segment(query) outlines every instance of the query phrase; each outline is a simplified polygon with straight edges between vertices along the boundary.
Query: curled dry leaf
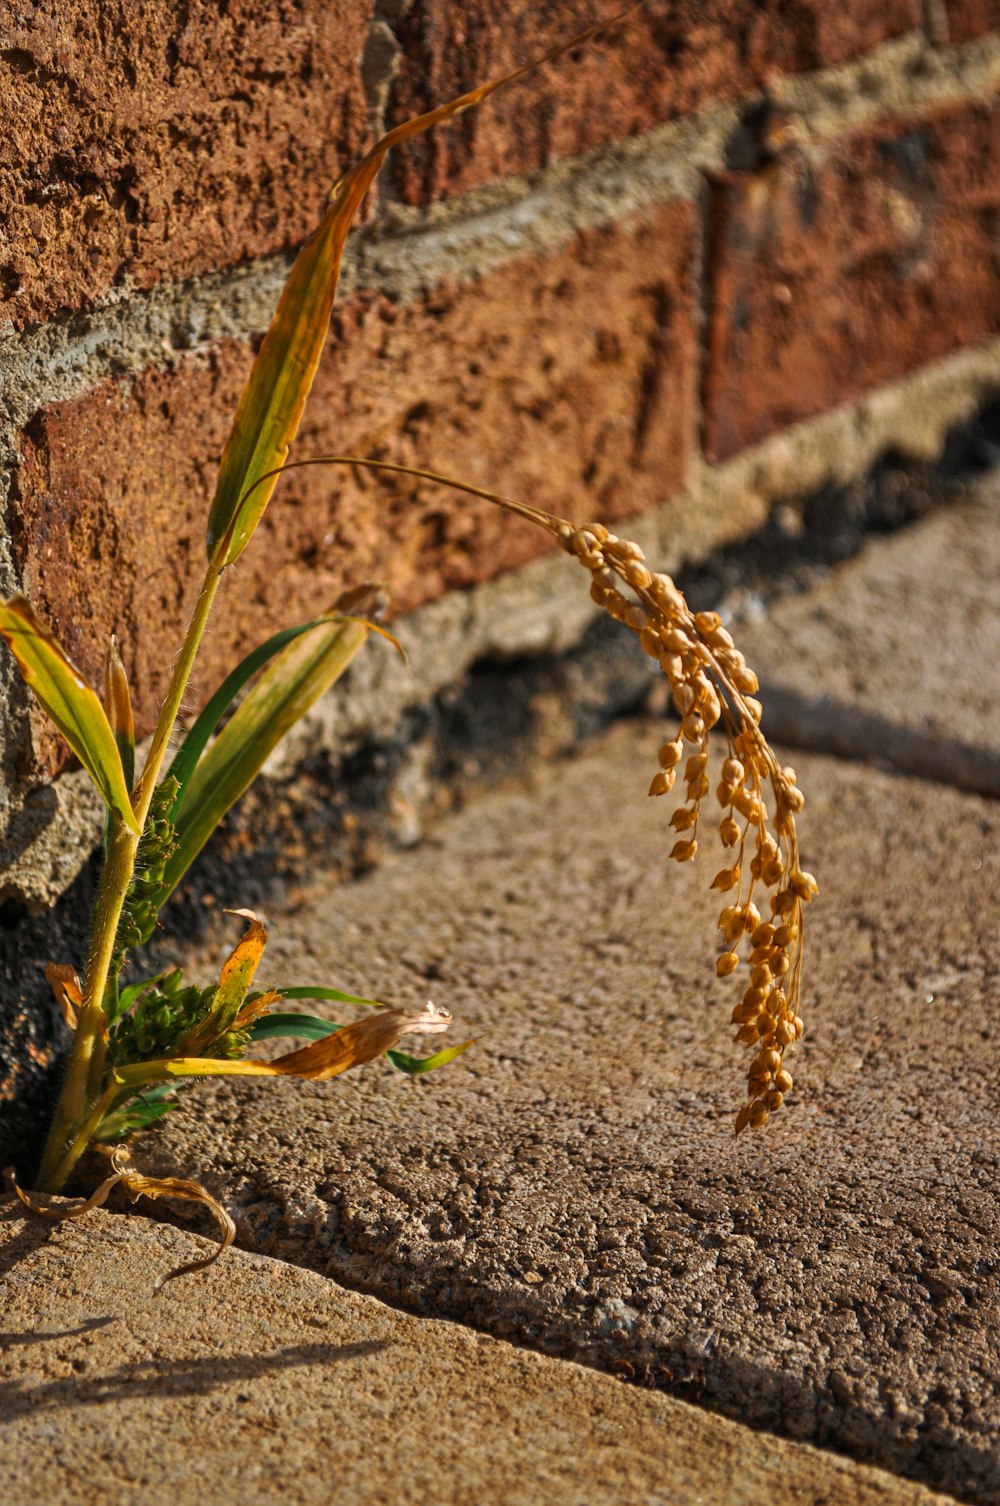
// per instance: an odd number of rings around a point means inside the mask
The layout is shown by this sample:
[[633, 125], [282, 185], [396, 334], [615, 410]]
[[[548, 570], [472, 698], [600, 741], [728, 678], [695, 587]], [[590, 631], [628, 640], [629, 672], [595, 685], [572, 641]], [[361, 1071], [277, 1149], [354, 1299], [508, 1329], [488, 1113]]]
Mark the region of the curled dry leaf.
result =
[[18, 1186], [10, 1170], [5, 1174], [8, 1184], [20, 1200], [31, 1212], [53, 1221], [61, 1221], [84, 1216], [93, 1209], [103, 1205], [114, 1188], [120, 1186], [134, 1203], [142, 1196], [154, 1201], [163, 1198], [197, 1202], [208, 1208], [220, 1229], [220, 1242], [209, 1256], [174, 1268], [155, 1282], [153, 1290], [158, 1293], [169, 1280], [207, 1268], [233, 1243], [236, 1230], [232, 1218], [219, 1202], [198, 1183], [190, 1179], [148, 1177], [139, 1172], [132, 1162], [127, 1147], [117, 1146], [108, 1154], [112, 1171], [87, 1198], [57, 1199], [26, 1191]]

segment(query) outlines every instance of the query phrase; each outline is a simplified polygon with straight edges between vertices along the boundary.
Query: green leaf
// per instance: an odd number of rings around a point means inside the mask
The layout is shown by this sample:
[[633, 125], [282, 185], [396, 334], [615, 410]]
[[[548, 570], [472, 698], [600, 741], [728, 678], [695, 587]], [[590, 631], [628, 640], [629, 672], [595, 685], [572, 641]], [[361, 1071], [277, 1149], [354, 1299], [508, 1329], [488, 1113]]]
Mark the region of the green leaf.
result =
[[397, 1050], [389, 1050], [386, 1054], [391, 1063], [400, 1071], [409, 1075], [418, 1075], [434, 1070], [452, 1061], [465, 1052], [474, 1042], [470, 1040], [458, 1045], [444, 1049], [432, 1055], [424, 1057], [416, 1057]]
[[94, 1134], [93, 1139], [99, 1143], [111, 1143], [148, 1126], [178, 1107], [176, 1099], [170, 1096], [177, 1092], [177, 1084], [164, 1083], [157, 1086], [149, 1088], [122, 1108], [114, 1111], [103, 1119]]
[[277, 1012], [264, 1016], [255, 1022], [249, 1033], [252, 1040], [256, 1041], [276, 1037], [299, 1037], [312, 1040], [319, 1040], [341, 1028], [339, 1024], [314, 1016], [289, 1012]]
[[251, 784], [273, 750], [288, 731], [341, 674], [369, 634], [368, 625], [352, 620], [315, 626], [287, 646], [262, 673], [224, 728], [200, 759], [190, 777], [177, 819], [177, 844], [166, 865], [159, 907], [173, 890], [226, 812]]
[[224, 715], [252, 677], [283, 648], [311, 629], [334, 620], [333, 614], [325, 614], [306, 623], [279, 631], [249, 653], [225, 679], [210, 699], [183, 740], [172, 762], [168, 776], [177, 779], [180, 790], [172, 815], [177, 816], [188, 780]]
[[139, 826], [131, 804], [119, 749], [101, 701], [22, 596], [16, 595], [0, 603], [0, 634], [6, 639], [16, 659], [23, 678], [89, 774], [109, 809], [117, 811], [128, 828], [138, 836]]
[[331, 988], [311, 985], [304, 985], [290, 988], [281, 988], [277, 990], [285, 1000], [318, 1000], [373, 1007], [384, 1007], [386, 1002], [357, 996]]

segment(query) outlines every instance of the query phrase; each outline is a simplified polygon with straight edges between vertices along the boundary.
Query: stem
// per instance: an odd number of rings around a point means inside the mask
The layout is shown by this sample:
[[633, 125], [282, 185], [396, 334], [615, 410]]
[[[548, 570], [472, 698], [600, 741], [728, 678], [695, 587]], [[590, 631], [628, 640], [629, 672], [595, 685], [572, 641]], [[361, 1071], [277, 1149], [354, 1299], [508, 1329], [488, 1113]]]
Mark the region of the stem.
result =
[[93, 1106], [83, 1123], [78, 1126], [61, 1158], [57, 1159], [52, 1171], [49, 1186], [39, 1186], [39, 1191], [58, 1191], [63, 1187], [105, 1116], [110, 1112], [122, 1091], [120, 1082], [112, 1081]]
[[[68, 1068], [38, 1174], [38, 1191], [58, 1193], [102, 1118], [92, 1106], [100, 1089], [107, 1030], [103, 1002], [115, 946], [118, 924], [133, 872], [139, 841], [115, 815], [112, 824], [108, 851], [99, 886], [92, 934], [83, 987], [83, 1000]], [[222, 573], [218, 556], [212, 557], [161, 709], [143, 773], [131, 799], [140, 828], [144, 826], [158, 777]]]

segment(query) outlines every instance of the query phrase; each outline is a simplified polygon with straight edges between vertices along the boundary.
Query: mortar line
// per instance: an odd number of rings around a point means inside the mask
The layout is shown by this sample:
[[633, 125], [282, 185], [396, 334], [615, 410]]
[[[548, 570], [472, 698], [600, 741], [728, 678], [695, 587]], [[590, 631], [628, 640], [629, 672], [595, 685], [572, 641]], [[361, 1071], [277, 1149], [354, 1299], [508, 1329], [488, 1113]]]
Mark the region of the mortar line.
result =
[[[362, 287], [407, 301], [441, 281], [479, 276], [522, 255], [557, 251], [583, 230], [602, 227], [676, 198], [697, 199], [702, 175], [725, 168], [727, 143], [748, 104], [761, 97], [755, 88], [724, 105], [713, 104], [637, 136], [435, 205], [412, 209], [382, 202], [371, 224], [357, 232], [345, 258], [341, 287], [345, 297]], [[95, 308], [0, 338], [0, 451], [12, 455], [15, 434], [36, 410], [85, 392], [103, 380], [163, 365], [226, 338], [247, 339], [266, 328], [291, 257], [277, 254], [180, 282], [163, 282], [140, 292], [126, 286], [107, 295]], [[806, 147], [820, 153], [847, 133], [916, 110], [1000, 93], [1000, 36], [993, 35], [945, 48], [934, 48], [920, 33], [909, 33], [843, 65], [776, 80], [769, 93], [799, 117]]]

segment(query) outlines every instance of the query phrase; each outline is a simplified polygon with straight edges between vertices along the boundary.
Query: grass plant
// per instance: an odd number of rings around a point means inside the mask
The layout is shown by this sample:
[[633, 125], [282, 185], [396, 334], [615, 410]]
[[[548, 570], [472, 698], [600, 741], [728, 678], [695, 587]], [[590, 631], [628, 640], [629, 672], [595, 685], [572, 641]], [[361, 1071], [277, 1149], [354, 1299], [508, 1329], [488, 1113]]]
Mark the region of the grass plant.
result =
[[[746, 965], [750, 980], [733, 1014], [738, 1040], [753, 1049], [746, 1097], [735, 1128], [762, 1127], [792, 1087], [783, 1054], [801, 1036], [802, 911], [817, 887], [799, 863], [795, 818], [804, 804], [792, 771], [781, 766], [761, 732], [756, 680], [716, 613], [692, 613], [671, 578], [650, 569], [640, 548], [596, 523], [582, 529], [535, 506], [428, 471], [347, 454], [288, 459], [327, 334], [347, 232], [391, 147], [482, 102], [490, 93], [529, 71], [521, 68], [391, 130], [333, 188], [322, 221], [298, 253], [243, 393], [225, 449], [207, 524], [204, 579], [145, 758], [138, 769], [129, 685], [118, 644], [109, 644], [103, 696], [93, 691], [25, 599], [17, 595], [0, 604], [0, 627], [25, 681], [91, 777], [105, 804], [104, 860], [82, 980], [71, 965], [50, 965], [46, 973], [73, 1037], [68, 1066], [38, 1168], [21, 1168], [36, 1190], [17, 1189], [27, 1206], [51, 1218], [82, 1215], [118, 1185], [131, 1196], [193, 1198], [208, 1204], [218, 1221], [223, 1249], [235, 1232], [226, 1212], [195, 1182], [143, 1177], [131, 1162], [128, 1141], [175, 1107], [174, 1088], [186, 1079], [215, 1076], [328, 1078], [384, 1055], [402, 1072], [423, 1073], [455, 1059], [469, 1042], [417, 1057], [398, 1048], [404, 1037], [444, 1032], [451, 1020], [444, 1010], [388, 1008], [322, 984], [254, 989], [267, 938], [260, 918], [237, 908], [246, 928], [214, 983], [188, 984], [179, 969], [126, 983], [129, 951], [149, 940], [161, 910], [220, 821], [253, 780], [278, 742], [334, 682], [373, 632], [392, 638], [376, 620], [382, 607], [376, 587], [362, 586], [312, 621], [277, 632], [233, 669], [177, 744], [178, 716], [220, 583], [248, 545], [284, 471], [299, 465], [351, 466], [393, 472], [452, 488], [535, 522], [587, 570], [594, 602], [633, 632], [665, 674], [680, 718], [677, 734], [662, 745], [649, 795], [663, 797], [680, 782], [686, 797], [672, 815], [672, 860], [686, 864], [698, 851], [709, 784], [709, 737], [720, 728], [727, 748], [715, 794], [724, 862], [711, 884], [727, 898], [719, 920], [725, 948], [715, 966], [722, 977]], [[88, 1199], [56, 1200], [92, 1146], [109, 1157], [109, 1173]], [[350, 1025], [280, 1008], [285, 1001], [317, 1000], [366, 1010]], [[307, 1042], [268, 1061], [247, 1057], [251, 1044], [269, 1037], [297, 1037]], [[633, 7], [548, 53], [548, 61], [629, 15]]]

